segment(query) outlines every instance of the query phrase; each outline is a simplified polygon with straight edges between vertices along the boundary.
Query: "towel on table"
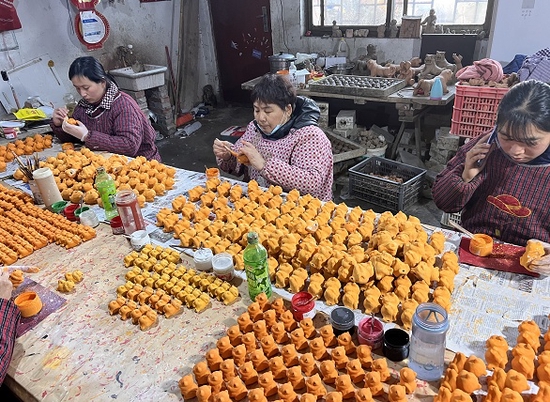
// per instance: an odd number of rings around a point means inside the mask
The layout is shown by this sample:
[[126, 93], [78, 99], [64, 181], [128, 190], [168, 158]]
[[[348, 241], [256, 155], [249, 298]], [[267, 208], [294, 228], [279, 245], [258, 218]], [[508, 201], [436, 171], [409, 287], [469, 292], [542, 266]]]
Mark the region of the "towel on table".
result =
[[488, 58], [485, 58], [478, 61], [474, 61], [473, 65], [464, 67], [457, 72], [456, 75], [457, 79], [461, 80], [478, 79], [480, 78], [486, 81], [493, 81], [500, 82], [503, 78], [503, 72], [502, 67], [500, 63], [492, 59]]

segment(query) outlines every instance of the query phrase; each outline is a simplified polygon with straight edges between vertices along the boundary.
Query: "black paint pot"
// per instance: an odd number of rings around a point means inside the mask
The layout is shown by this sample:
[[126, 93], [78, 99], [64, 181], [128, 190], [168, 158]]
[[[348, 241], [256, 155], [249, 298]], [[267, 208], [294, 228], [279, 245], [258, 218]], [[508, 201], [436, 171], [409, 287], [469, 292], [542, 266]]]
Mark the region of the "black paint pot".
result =
[[384, 334], [384, 341], [383, 352], [385, 357], [390, 360], [396, 362], [402, 361], [408, 357], [410, 340], [409, 335], [406, 331], [398, 328], [393, 328], [388, 330]]

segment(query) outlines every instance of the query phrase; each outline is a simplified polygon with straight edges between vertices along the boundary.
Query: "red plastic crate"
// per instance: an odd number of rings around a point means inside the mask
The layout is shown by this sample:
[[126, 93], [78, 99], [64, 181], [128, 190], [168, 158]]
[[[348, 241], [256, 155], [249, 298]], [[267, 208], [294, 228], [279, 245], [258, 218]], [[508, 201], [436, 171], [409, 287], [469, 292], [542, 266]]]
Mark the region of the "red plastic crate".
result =
[[488, 132], [493, 128], [495, 123], [499, 104], [504, 95], [508, 92], [509, 88], [499, 88], [463, 85], [457, 84], [456, 88], [451, 125], [450, 134], [473, 138]]

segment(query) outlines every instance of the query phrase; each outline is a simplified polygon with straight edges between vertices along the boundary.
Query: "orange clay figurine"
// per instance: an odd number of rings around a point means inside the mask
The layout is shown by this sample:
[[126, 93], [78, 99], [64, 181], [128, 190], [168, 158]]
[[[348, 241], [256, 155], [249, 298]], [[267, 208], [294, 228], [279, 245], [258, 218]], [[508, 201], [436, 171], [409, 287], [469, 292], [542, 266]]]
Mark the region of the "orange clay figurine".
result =
[[291, 311], [287, 310], [280, 316], [280, 320], [283, 322], [285, 330], [288, 332], [290, 332], [297, 328], [297, 322], [294, 320], [293, 315]]
[[384, 358], [380, 358], [375, 360], [374, 359], [372, 366], [372, 370], [378, 372], [380, 375], [380, 379], [383, 383], [384, 382], [390, 378], [390, 372], [388, 367], [387, 360]]
[[269, 364], [270, 370], [273, 374], [273, 378], [277, 380], [286, 378], [286, 373], [287, 369], [281, 356], [275, 356], [269, 360]]
[[193, 375], [189, 374], [181, 378], [178, 383], [179, 388], [182, 395], [186, 400], [194, 398], [198, 389], [198, 385], [194, 381]]
[[269, 402], [264, 394], [264, 390], [261, 388], [256, 388], [249, 391], [248, 398], [250, 402]]
[[277, 321], [277, 314], [275, 310], [274, 309], [270, 309], [266, 311], [265, 311], [263, 315], [263, 319], [265, 320], [267, 328], [271, 328]]
[[374, 402], [371, 391], [368, 387], [364, 388], [361, 388], [356, 390], [355, 397], [356, 402]]
[[271, 371], [267, 371], [259, 376], [258, 382], [261, 387], [262, 387], [264, 391], [264, 395], [267, 397], [277, 394], [278, 390], [278, 385], [274, 380], [273, 374]]
[[354, 353], [356, 349], [356, 346], [353, 341], [349, 332], [344, 332], [337, 337], [337, 339], [339, 346], [343, 346], [346, 350], [346, 354], [349, 355]]
[[272, 338], [273, 336], [274, 341], [278, 343], [279, 344], [285, 344], [289, 342], [290, 338], [287, 332], [284, 327], [284, 324], [281, 322], [276, 322], [271, 328]]
[[250, 332], [245, 334], [244, 334], [241, 339], [243, 345], [245, 346], [247, 353], [249, 353], [257, 349], [257, 339], [254, 333]]
[[211, 387], [212, 394], [215, 395], [224, 390], [225, 390], [225, 384], [222, 372], [220, 371], [214, 371], [216, 372], [212, 372], [208, 378], [208, 383]]
[[281, 384], [278, 390], [278, 395], [281, 401], [284, 402], [296, 402], [298, 401], [298, 397], [296, 393], [293, 388], [292, 384], [287, 382], [288, 383]]
[[253, 327], [253, 331], [257, 339], [260, 339], [267, 335], [268, 335], [267, 329], [267, 325], [265, 320], [262, 319], [255, 322], [254, 321]]
[[288, 368], [296, 366], [299, 364], [299, 360], [296, 348], [293, 344], [289, 344], [284, 346], [281, 350], [281, 354], [285, 365]]
[[200, 387], [199, 387], [197, 391], [196, 395], [198, 402], [208, 402], [211, 400], [212, 394], [212, 387], [209, 385], [204, 385]]
[[243, 380], [246, 385], [250, 385], [256, 383], [258, 380], [258, 374], [256, 370], [255, 370], [252, 362], [250, 361], [246, 361], [239, 369], [239, 373], [242, 380]]
[[261, 372], [269, 368], [269, 363], [262, 349], [257, 349], [255, 350], [249, 354], [249, 358], [252, 363], [253, 363], [256, 370], [256, 371]]
[[299, 325], [302, 329], [306, 338], [310, 339], [314, 338], [317, 334], [313, 321], [311, 318], [305, 318], [300, 321]]
[[317, 361], [322, 361], [329, 358], [330, 356], [327, 350], [322, 338], [321, 337], [317, 337], [317, 338], [312, 339], [309, 343], [310, 350], [314, 357]]
[[213, 348], [208, 351], [205, 356], [210, 370], [213, 371], [219, 370], [221, 362], [223, 361], [222, 357], [221, 357], [218, 349], [217, 348]]
[[196, 364], [193, 368], [193, 373], [195, 376], [196, 381], [199, 386], [204, 385], [208, 383], [208, 377], [211, 373], [210, 369], [209, 369], [207, 364], [205, 361], [201, 361]]
[[223, 336], [225, 337], [222, 337], [218, 340], [216, 345], [219, 351], [220, 356], [224, 359], [226, 359], [232, 357], [232, 352], [233, 346], [231, 345], [230, 338], [227, 336]]
[[277, 298], [272, 302], [271, 306], [276, 312], [278, 316], [279, 317], [287, 310], [284, 305], [284, 300], [281, 298]]
[[235, 364], [238, 367], [242, 366], [246, 360], [247, 355], [247, 351], [245, 345], [241, 344], [233, 348], [232, 352], [232, 356]]
[[272, 307], [271, 306], [265, 293], [262, 292], [256, 296], [255, 301], [256, 302], [260, 305], [261, 308], [264, 312], [270, 309]]
[[343, 399], [353, 398], [355, 395], [355, 388], [353, 384], [349, 375], [344, 374], [337, 377], [335, 382], [335, 386], [336, 390], [342, 394]]
[[293, 330], [290, 335], [292, 343], [296, 346], [296, 350], [300, 351], [306, 349], [308, 346], [308, 342], [304, 334], [304, 332], [302, 328], [298, 328], [294, 330]]
[[373, 360], [372, 355], [372, 350], [370, 346], [362, 344], [363, 345], [359, 345], [356, 349], [357, 358], [361, 361], [361, 364], [364, 369], [370, 369], [372, 365]]
[[213, 402], [232, 402], [231, 398], [230, 398], [228, 390], [224, 390], [216, 394], [214, 394], [214, 397]]
[[320, 328], [320, 333], [326, 347], [332, 347], [337, 345], [337, 339], [333, 331], [332, 325], [328, 324]]
[[248, 392], [246, 385], [243, 382], [240, 377], [236, 376], [228, 382], [227, 381], [226, 385], [229, 395], [233, 401], [239, 401], [247, 396]]
[[223, 380], [227, 382], [228, 381], [229, 381], [237, 375], [236, 367], [233, 359], [226, 359], [220, 364], [220, 369], [223, 375]]
[[407, 367], [403, 367], [400, 371], [399, 380], [400, 385], [404, 386], [407, 394], [413, 394], [417, 387], [416, 379], [417, 375], [415, 371]]
[[305, 375], [309, 377], [317, 373], [318, 371], [316, 364], [316, 362], [312, 354], [310, 353], [305, 353], [300, 357], [299, 362], [301, 369], [304, 374]]
[[237, 346], [242, 343], [241, 342], [242, 333], [238, 324], [233, 326], [229, 327], [226, 332], [232, 346]]
[[253, 302], [248, 306], [247, 311], [252, 321], [255, 322], [262, 318], [263, 316], [263, 311], [259, 303], [257, 302]]
[[391, 385], [389, 389], [388, 396], [390, 402], [406, 402], [407, 400], [407, 395], [406, 390], [404, 386], [397, 384], [393, 384], [395, 385]]
[[365, 373], [361, 366], [361, 363], [359, 359], [353, 359], [348, 362], [346, 366], [346, 371], [347, 373], [350, 377], [353, 383], [356, 383], [360, 382], [364, 379]]
[[326, 360], [320, 363], [320, 371], [323, 377], [322, 380], [327, 384], [333, 384], [338, 376], [339, 375], [335, 364], [333, 360]]
[[320, 374], [314, 374], [307, 379], [306, 384], [308, 393], [312, 394], [317, 396], [317, 398], [321, 398], [326, 395], [327, 395], [327, 391], [319, 375]]
[[338, 369], [344, 369], [346, 366], [349, 360], [345, 352], [345, 348], [342, 346], [338, 346], [333, 349], [331, 354], [332, 360], [334, 360], [335, 364]]
[[273, 336], [269, 335], [264, 337], [260, 340], [260, 342], [261, 346], [266, 357], [270, 358], [279, 354], [279, 349], [273, 338]]
[[303, 375], [299, 366], [295, 366], [290, 368], [287, 370], [287, 376], [288, 380], [292, 385], [295, 390], [299, 390], [305, 388], [306, 386], [305, 379]]
[[245, 312], [241, 314], [237, 320], [240, 329], [242, 333], [246, 333], [252, 331], [253, 327], [253, 322], [248, 312]]
[[370, 389], [372, 396], [378, 396], [383, 394], [384, 392], [383, 384], [380, 377], [380, 373], [376, 371], [371, 371], [366, 374], [365, 378], [365, 382], [366, 386]]

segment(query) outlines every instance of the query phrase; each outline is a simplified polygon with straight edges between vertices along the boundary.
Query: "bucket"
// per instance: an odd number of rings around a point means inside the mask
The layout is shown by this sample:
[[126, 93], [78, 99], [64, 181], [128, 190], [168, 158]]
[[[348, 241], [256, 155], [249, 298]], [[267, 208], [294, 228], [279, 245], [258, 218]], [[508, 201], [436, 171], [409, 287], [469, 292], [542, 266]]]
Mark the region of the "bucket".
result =
[[368, 157], [376, 156], [381, 157], [385, 157], [385, 154], [387, 149], [387, 145], [384, 146], [379, 148], [370, 148], [372, 149], [367, 148], [366, 153], [365, 155]]

